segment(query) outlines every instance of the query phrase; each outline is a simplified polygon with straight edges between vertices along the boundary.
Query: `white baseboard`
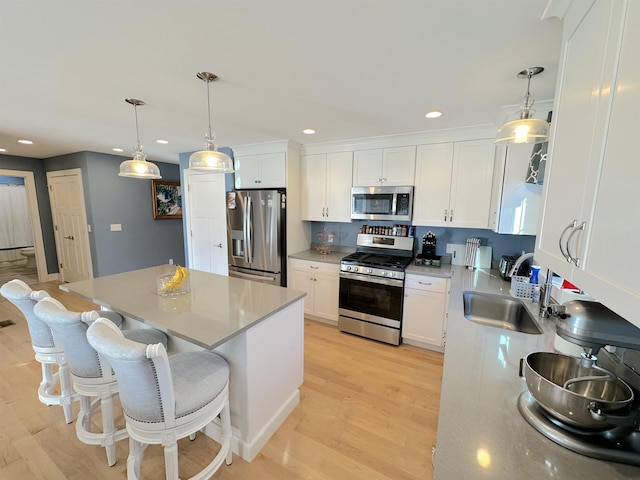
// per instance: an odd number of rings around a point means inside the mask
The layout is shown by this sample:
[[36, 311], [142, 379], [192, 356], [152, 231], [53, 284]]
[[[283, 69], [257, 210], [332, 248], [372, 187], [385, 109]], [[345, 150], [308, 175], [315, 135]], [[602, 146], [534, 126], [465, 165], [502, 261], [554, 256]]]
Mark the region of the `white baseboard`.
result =
[[[298, 404], [300, 401], [300, 391], [296, 390], [281, 408], [255, 437], [251, 442], [243, 441], [239, 436], [239, 431], [232, 427], [233, 432], [232, 437], [232, 451], [249, 463], [253, 460]], [[205, 427], [204, 432], [206, 435], [218, 442], [221, 442], [221, 429], [219, 423], [219, 419], [217, 419]]]

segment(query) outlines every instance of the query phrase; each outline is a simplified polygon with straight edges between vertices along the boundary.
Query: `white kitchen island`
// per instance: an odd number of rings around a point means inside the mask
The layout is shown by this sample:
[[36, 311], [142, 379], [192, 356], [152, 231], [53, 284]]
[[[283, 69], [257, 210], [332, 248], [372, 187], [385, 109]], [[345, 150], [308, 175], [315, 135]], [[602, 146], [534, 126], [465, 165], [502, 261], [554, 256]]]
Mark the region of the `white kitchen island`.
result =
[[[300, 396], [299, 388], [303, 380], [303, 292], [189, 269], [190, 292], [172, 297], [161, 297], [156, 292], [156, 279], [170, 272], [171, 265], [154, 267], [72, 283], [62, 284], [61, 289], [92, 301], [107, 309], [121, 313], [125, 318], [124, 328], [158, 328], [169, 335], [169, 353], [202, 349], [212, 350], [224, 357], [230, 365], [230, 402], [233, 433], [233, 451], [247, 461], [252, 460], [299, 402]], [[209, 436], [220, 441], [219, 425], [213, 422], [204, 431]]]

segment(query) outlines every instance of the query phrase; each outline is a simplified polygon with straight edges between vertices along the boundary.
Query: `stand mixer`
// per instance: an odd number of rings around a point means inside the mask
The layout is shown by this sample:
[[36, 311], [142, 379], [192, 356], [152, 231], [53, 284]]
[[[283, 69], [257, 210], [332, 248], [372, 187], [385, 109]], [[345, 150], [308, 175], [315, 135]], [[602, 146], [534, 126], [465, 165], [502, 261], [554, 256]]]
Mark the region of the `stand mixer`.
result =
[[[518, 407], [525, 420], [541, 433], [556, 443], [575, 452], [594, 458], [640, 466], [640, 329], [599, 303], [579, 300], [549, 307], [550, 316], [558, 317], [556, 328], [557, 336], [584, 349], [583, 362], [590, 362], [599, 369], [605, 369], [611, 378], [620, 379], [629, 386], [633, 394], [629, 409], [617, 411], [598, 411], [598, 400], [593, 401], [588, 395], [582, 397], [589, 406], [588, 411], [596, 422], [601, 417], [607, 420], [607, 427], [602, 429], [572, 425], [563, 422], [534, 398], [538, 392], [526, 391], [518, 398]], [[571, 392], [571, 387], [560, 384], [553, 387], [560, 396]]]

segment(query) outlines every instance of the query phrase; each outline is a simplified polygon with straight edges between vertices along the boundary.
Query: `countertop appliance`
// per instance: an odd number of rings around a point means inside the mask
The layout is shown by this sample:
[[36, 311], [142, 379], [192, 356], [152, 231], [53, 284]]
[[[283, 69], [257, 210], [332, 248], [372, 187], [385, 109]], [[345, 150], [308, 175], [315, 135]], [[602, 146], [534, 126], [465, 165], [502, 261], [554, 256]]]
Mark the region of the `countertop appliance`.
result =
[[[510, 280], [509, 273], [515, 263], [517, 259], [515, 256], [502, 256], [499, 262], [499, 270], [501, 277], [505, 280]], [[518, 276], [528, 276], [530, 267], [527, 261], [524, 261], [519, 267], [515, 275]]]
[[[559, 401], [558, 405], [566, 405], [569, 401], [573, 405], [582, 405], [583, 412], [572, 412], [574, 422], [570, 424], [562, 420], [547, 408], [542, 408], [530, 391], [526, 391], [518, 398], [518, 407], [525, 420], [538, 431], [556, 443], [575, 452], [594, 458], [640, 466], [640, 330], [598, 302], [575, 300], [555, 308], [559, 317], [556, 327], [557, 336], [586, 349], [583, 358], [575, 357], [575, 362], [590, 363], [604, 371], [605, 375], [578, 378], [554, 384], [550, 376], [541, 381], [555, 390], [550, 400]], [[599, 400], [595, 392], [606, 390], [616, 382], [626, 384], [633, 393], [633, 402], [620, 408], [607, 407], [609, 402]], [[587, 421], [579, 421], [580, 415], [586, 415]], [[540, 390], [540, 385], [536, 384], [536, 395]], [[602, 383], [607, 383], [607, 389], [602, 388]], [[591, 352], [597, 352], [597, 357], [592, 356]], [[557, 373], [558, 368], [551, 368]], [[621, 399], [616, 397], [614, 403]]]
[[413, 246], [413, 238], [363, 234], [359, 234], [357, 240], [357, 251], [342, 259], [340, 268], [339, 303], [339, 327], [341, 331], [395, 345], [400, 345], [404, 292], [404, 269], [412, 262]]
[[389, 220], [410, 221], [412, 215], [413, 193], [413, 186], [373, 187], [353, 187], [351, 195], [351, 219], [362, 220]]
[[280, 286], [286, 286], [286, 193], [284, 189], [272, 190], [239, 190], [227, 193], [227, 228], [229, 256], [229, 276], [253, 280]]

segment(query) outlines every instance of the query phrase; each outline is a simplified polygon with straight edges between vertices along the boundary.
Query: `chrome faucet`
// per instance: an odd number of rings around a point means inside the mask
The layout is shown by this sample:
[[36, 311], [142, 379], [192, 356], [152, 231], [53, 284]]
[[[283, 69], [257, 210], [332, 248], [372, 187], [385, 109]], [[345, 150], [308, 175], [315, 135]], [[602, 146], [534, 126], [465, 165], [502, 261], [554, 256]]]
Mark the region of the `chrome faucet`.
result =
[[[551, 291], [553, 272], [547, 268], [545, 279], [545, 283], [540, 288], [539, 311], [539, 315], [544, 318], [549, 318], [550, 315], [549, 308], [552, 302], [551, 295]], [[513, 276], [523, 262], [534, 257], [534, 253], [530, 252], [522, 255], [517, 259], [508, 274], [509, 277]]]
[[529, 252], [531, 253], [526, 253], [520, 256], [514, 263], [511, 269], [508, 274], [508, 278], [509, 277], [513, 276], [523, 262], [531, 258], [533, 258], [534, 254], [533, 252]]

